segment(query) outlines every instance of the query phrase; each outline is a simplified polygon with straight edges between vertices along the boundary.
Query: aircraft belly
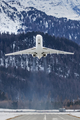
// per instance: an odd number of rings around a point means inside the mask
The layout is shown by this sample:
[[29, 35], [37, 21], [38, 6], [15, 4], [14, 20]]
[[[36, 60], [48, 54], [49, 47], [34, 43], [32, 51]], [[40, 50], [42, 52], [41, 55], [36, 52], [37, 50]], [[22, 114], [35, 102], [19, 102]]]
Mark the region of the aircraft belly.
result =
[[41, 47], [38, 46], [37, 51], [37, 57], [40, 59], [42, 57], [41, 52], [42, 51]]

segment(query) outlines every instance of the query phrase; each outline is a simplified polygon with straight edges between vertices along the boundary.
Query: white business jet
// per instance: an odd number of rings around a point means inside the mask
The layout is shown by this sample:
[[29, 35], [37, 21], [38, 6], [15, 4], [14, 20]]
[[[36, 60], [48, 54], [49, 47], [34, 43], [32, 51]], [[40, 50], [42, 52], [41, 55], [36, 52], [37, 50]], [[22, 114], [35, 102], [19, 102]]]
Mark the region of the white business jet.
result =
[[58, 50], [52, 49], [45, 47], [43, 47], [43, 39], [41, 35], [37, 35], [36, 38], [36, 47], [33, 47], [25, 50], [14, 52], [13, 53], [5, 54], [5, 56], [16, 55], [29, 54], [30, 54], [34, 57], [38, 57], [40, 59], [42, 57], [46, 57], [48, 53], [49, 54], [75, 54], [71, 52], [67, 52]]

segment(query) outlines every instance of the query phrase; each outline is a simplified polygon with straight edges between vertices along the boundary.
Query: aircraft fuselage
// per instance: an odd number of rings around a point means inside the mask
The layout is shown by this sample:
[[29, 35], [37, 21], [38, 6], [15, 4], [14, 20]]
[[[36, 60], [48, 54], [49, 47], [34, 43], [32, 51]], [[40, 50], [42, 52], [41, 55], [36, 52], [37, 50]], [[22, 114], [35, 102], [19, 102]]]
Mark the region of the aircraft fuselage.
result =
[[[36, 38], [36, 52], [37, 53], [33, 54], [33, 57], [37, 56], [39, 59], [44, 56], [45, 58], [46, 56], [47, 55], [43, 53], [43, 40], [41, 35], [37, 35]], [[36, 54], [36, 55], [35, 56], [35, 54]]]

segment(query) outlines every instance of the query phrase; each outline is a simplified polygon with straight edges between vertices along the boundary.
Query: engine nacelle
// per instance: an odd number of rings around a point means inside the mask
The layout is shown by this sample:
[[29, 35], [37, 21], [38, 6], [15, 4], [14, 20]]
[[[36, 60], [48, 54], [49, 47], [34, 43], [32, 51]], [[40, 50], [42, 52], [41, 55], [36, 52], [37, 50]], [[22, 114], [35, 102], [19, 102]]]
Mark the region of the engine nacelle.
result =
[[31, 55], [34, 57], [36, 57], [36, 54]]
[[47, 55], [48, 54], [43, 54], [43, 57], [46, 57]]

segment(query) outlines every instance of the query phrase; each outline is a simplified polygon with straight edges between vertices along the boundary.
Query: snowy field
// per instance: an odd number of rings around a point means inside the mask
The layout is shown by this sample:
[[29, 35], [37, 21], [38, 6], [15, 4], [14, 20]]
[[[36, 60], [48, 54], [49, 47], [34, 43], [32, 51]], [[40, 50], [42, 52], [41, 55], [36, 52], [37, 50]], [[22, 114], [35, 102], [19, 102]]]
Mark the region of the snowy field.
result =
[[8, 118], [12, 118], [21, 114], [16, 113], [1, 113], [0, 111], [0, 120], [7, 120]]
[[74, 116], [80, 117], [80, 112], [75, 112], [73, 113], [69, 113]]
[[26, 114], [26, 115], [29, 114], [27, 115], [34, 114], [71, 114], [69, 115], [80, 117], [80, 110], [74, 110], [76, 111], [72, 110], [66, 110], [66, 112], [59, 112], [59, 110], [35, 110], [21, 109], [16, 109], [18, 110], [11, 109], [13, 110], [7, 109], [0, 109], [0, 120], [7, 120], [8, 118], [12, 118], [18, 116]]

